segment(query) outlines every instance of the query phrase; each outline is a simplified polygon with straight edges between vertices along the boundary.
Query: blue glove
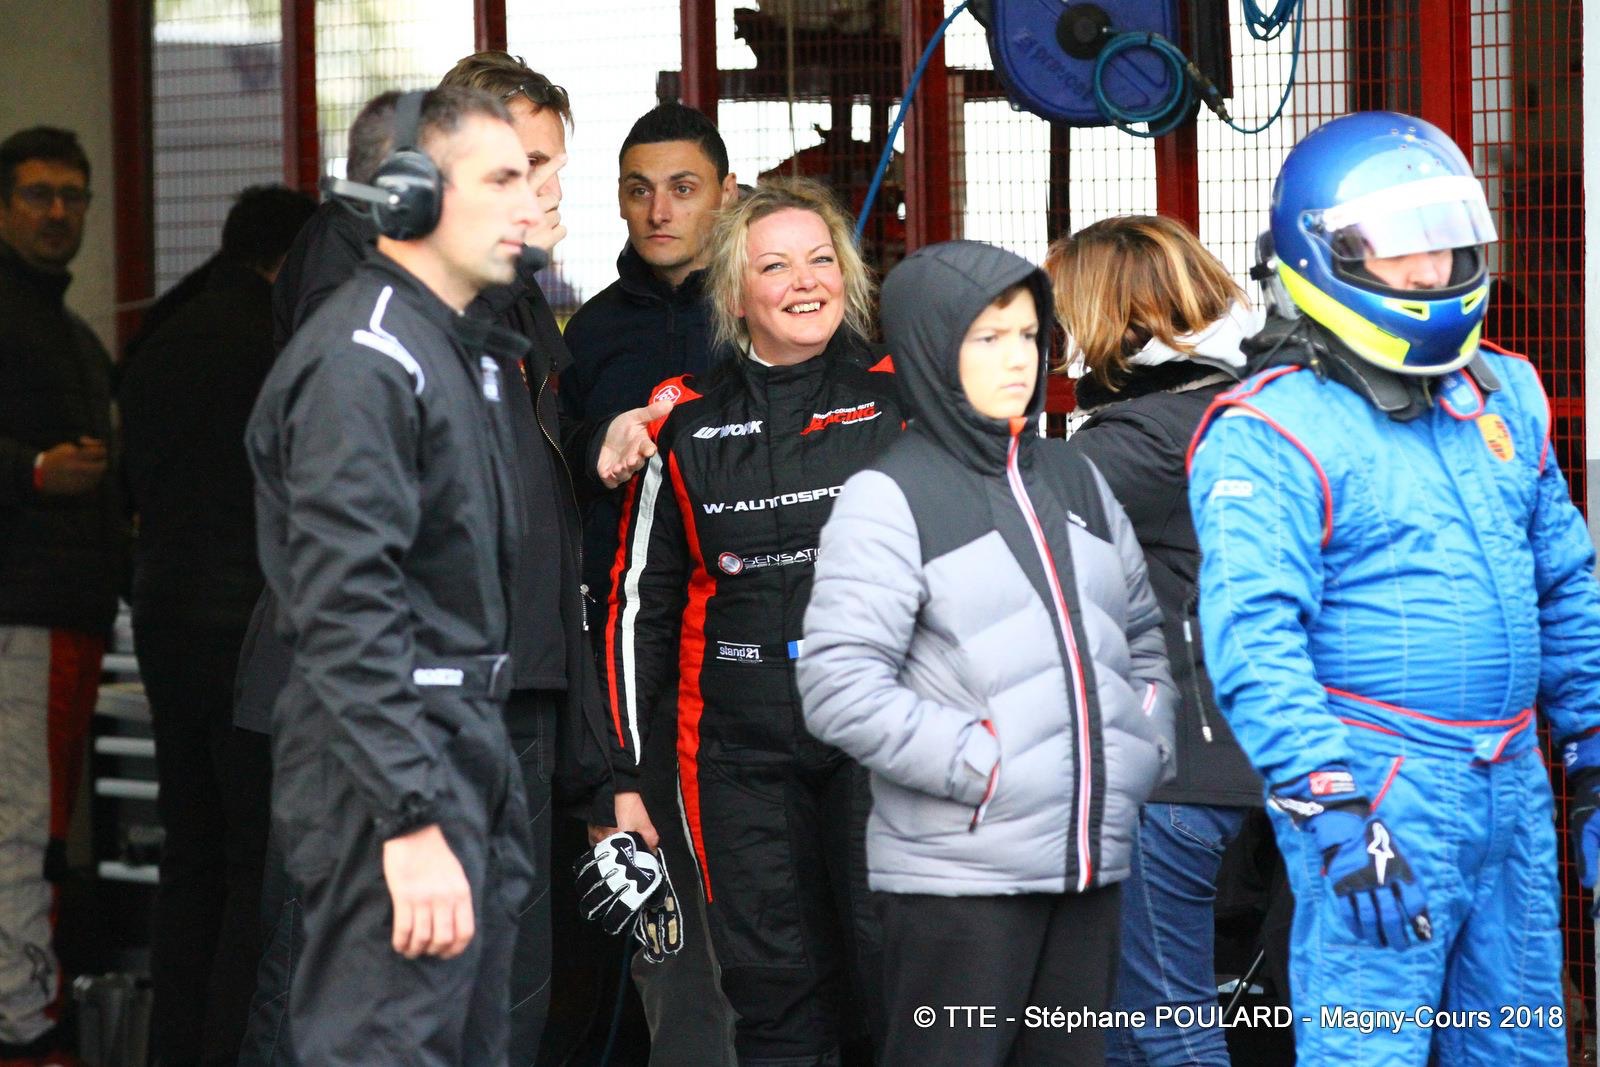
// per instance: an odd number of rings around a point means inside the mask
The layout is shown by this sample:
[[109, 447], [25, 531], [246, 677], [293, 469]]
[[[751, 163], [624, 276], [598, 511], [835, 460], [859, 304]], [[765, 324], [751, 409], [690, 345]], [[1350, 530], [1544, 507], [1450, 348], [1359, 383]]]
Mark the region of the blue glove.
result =
[[1577, 856], [1581, 885], [1593, 889], [1600, 874], [1600, 821], [1592, 818], [1600, 808], [1600, 733], [1593, 734], [1566, 742], [1563, 746], [1563, 762], [1572, 799], [1569, 809], [1569, 831]]
[[1406, 948], [1414, 942], [1431, 940], [1432, 932], [1424, 887], [1402, 855], [1387, 824], [1371, 813], [1368, 798], [1357, 790], [1350, 770], [1342, 765], [1332, 765], [1274, 787], [1268, 802], [1289, 816], [1299, 830], [1314, 833], [1323, 859], [1323, 872], [1329, 880], [1346, 924], [1356, 937], [1380, 947]]

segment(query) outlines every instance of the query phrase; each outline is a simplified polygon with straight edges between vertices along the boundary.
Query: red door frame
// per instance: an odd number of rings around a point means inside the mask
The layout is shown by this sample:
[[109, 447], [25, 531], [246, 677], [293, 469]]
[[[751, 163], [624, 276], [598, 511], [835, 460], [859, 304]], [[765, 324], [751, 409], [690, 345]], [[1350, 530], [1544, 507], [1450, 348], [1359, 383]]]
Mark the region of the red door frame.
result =
[[679, 81], [681, 102], [700, 111], [716, 123], [719, 91], [716, 45], [716, 0], [680, 0], [680, 38], [681, 72]]
[[321, 171], [316, 85], [315, 12], [316, 0], [281, 0], [282, 109], [283, 119], [284, 181], [291, 187], [315, 196]]
[[1425, 31], [1420, 34], [1419, 52], [1421, 116], [1450, 135], [1469, 158], [1473, 149], [1471, 65], [1471, 6], [1461, 0], [1418, 0], [1417, 16]]
[[[908, 253], [928, 244], [948, 240], [953, 235], [950, 154], [950, 110], [944, 46], [942, 40], [931, 56], [906, 117], [904, 147], [906, 206], [906, 249]], [[902, 5], [902, 85], [908, 83], [930, 38], [944, 19], [943, 0], [906, 0]]]
[[505, 51], [507, 47], [507, 21], [505, 0], [474, 0], [475, 51]]
[[151, 36], [154, 5], [148, 0], [110, 0], [112, 142], [117, 164], [113, 201], [115, 254], [116, 336], [118, 353], [137, 329], [145, 306], [154, 296], [154, 248]]

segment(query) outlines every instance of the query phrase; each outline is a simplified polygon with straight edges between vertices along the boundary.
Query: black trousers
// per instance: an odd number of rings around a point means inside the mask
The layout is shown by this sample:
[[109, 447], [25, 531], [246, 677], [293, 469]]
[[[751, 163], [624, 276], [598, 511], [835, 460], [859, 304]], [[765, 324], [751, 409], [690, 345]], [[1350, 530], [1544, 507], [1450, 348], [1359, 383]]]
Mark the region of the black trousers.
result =
[[[508, 1062], [514, 1067], [535, 1063], [549, 1012], [551, 964], [551, 789], [559, 708], [566, 695], [555, 691], [519, 690], [512, 692], [505, 709], [507, 733], [518, 763], [525, 796], [532, 886], [516, 915], [515, 946], [510, 967]], [[262, 895], [261, 921], [268, 934], [258, 970], [252, 969], [255, 989], [248, 1034], [238, 1067], [298, 1067], [303, 1061], [291, 1036], [288, 1007], [289, 993], [305, 940], [302, 896], [287, 871], [280, 840], [275, 835], [268, 859]]]
[[[1098, 1067], [1104, 1063], [1104, 1030], [1097, 1026], [1025, 1027], [1028, 1008], [1104, 1011], [1113, 1003], [1119, 951], [1120, 887], [1115, 885], [1081, 894], [1031, 894], [1011, 896], [957, 897], [877, 893], [883, 926], [888, 1035], [882, 1067], [961, 1063], [962, 1067]], [[968, 1007], [993, 1009], [987, 1020], [964, 1010]]]
[[679, 793], [677, 754], [677, 689], [671, 686], [653, 713], [654, 726], [648, 738], [641, 792], [657, 831], [682, 913], [684, 944], [679, 954], [654, 964], [638, 953], [632, 961], [631, 972], [650, 1031], [649, 1067], [731, 1067], [735, 1062], [734, 1045], [735, 1017], [720, 984], [720, 975], [708, 932], [704, 892], [684, 826]]
[[[477, 932], [464, 953], [453, 959], [404, 959], [391, 945], [392, 907], [382, 868], [382, 844], [360, 792], [333, 752], [309, 746], [298, 766], [286, 767], [284, 738], [278, 738], [274, 806], [274, 826], [285, 833], [287, 867], [300, 890], [306, 940], [294, 968], [289, 1009], [295, 1052], [303, 1064], [331, 1067], [383, 1064], [398, 1067], [493, 1067], [507, 1061], [510, 975], [516, 922], [531, 883], [521, 774], [512, 756], [499, 702], [434, 692], [424, 696], [430, 707], [423, 726], [436, 731], [439, 824], [472, 889]], [[283, 700], [301, 699], [292, 687]]]
[[153, 623], [141, 620], [134, 633], [144, 688], [152, 709], [159, 794], [157, 808], [164, 829], [159, 886], [154, 907], [151, 966], [155, 1000], [152, 1022], [152, 1044], [163, 1065], [234, 1064], [242, 1041], [261, 945], [259, 900], [269, 815], [270, 755], [266, 738], [232, 726], [233, 686], [244, 629]]
[[740, 1064], [821, 1065], [839, 1063], [851, 1045], [860, 1046], [869, 1035], [881, 1034], [880, 938], [876, 913], [865, 883], [865, 823], [871, 795], [864, 770], [833, 751], [815, 762], [790, 756], [730, 760], [701, 754], [698, 778], [709, 926], [725, 993], [737, 1017], [735, 1047]]
[[551, 887], [552, 825], [551, 781], [554, 768], [557, 724], [565, 692], [542, 690], [514, 690], [504, 712], [509, 737], [518, 762], [527, 806], [533, 885], [517, 916], [515, 949], [510, 974], [510, 1021], [509, 1062], [512, 1067], [531, 1067], [536, 1061], [549, 1014], [552, 949]]

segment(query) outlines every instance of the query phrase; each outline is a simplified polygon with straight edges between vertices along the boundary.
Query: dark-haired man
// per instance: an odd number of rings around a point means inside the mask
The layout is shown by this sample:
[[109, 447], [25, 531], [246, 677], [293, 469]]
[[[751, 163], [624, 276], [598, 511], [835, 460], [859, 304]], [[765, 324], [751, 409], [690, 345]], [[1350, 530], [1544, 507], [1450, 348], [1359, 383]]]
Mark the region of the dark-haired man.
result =
[[289, 1010], [297, 1051], [305, 1064], [489, 1064], [505, 1062], [512, 917], [531, 881], [522, 785], [502, 719], [510, 679], [508, 579], [513, 561], [526, 549], [512, 461], [511, 385], [500, 368], [527, 347], [524, 339], [463, 313], [483, 289], [511, 282], [525, 242], [553, 244], [549, 197], [536, 204], [526, 158], [502, 103], [479, 91], [436, 89], [422, 101], [417, 142], [443, 173], [439, 223], [425, 235], [403, 241], [380, 236], [377, 249], [301, 328], [271, 371], [250, 421], [245, 444], [257, 479], [257, 516], [262, 570], [280, 605], [294, 650], [289, 682], [274, 711], [274, 816], [304, 908], [305, 943], [296, 967]]
[[119, 391], [127, 482], [140, 520], [132, 601], [135, 644], [154, 722], [163, 848], [153, 928], [151, 969], [155, 995], [152, 1042], [161, 1063], [232, 1064], [237, 1057], [260, 949], [259, 899], [268, 814], [269, 752], [265, 736], [232, 725], [233, 682], [246, 623], [263, 584], [256, 556], [252, 479], [242, 441], [254, 399], [272, 363], [271, 285], [292, 240], [316, 207], [309, 197], [280, 185], [245, 189], [223, 223], [221, 246], [197, 295], [176, 308], [124, 364]]
[[[591, 419], [647, 402], [656, 384], [675, 375], [704, 372], [716, 356], [703, 286], [709, 241], [718, 210], [738, 200], [738, 188], [720, 132], [703, 112], [672, 102], [645, 113], [631, 128], [619, 152], [618, 207], [628, 230], [628, 243], [618, 259], [618, 280], [585, 303], [570, 322], [565, 336], [576, 362], [562, 378], [560, 396], [564, 411], [572, 418]], [[705, 932], [703, 894], [697, 879], [680, 877], [674, 882], [689, 925], [684, 952], [656, 965], [636, 955], [633, 970], [652, 1035], [652, 1067], [709, 1066], [732, 1062], [733, 1017], [717, 979]], [[623, 828], [640, 830], [653, 847], [664, 837], [672, 864], [688, 872], [690, 853], [679, 823], [654, 827], [645, 811], [677, 810], [675, 730], [656, 731], [658, 753], [645, 764], [654, 770], [646, 780], [619, 786], [616, 815]], [[621, 512], [614, 493], [596, 500], [585, 519], [585, 582], [592, 605], [606, 604]]]
[[88, 727], [96, 697], [105, 636], [114, 618], [122, 568], [124, 527], [110, 474], [110, 358], [85, 323], [63, 305], [69, 265], [79, 250], [90, 197], [90, 163], [72, 131], [36, 126], [0, 142], [0, 1064], [52, 1062], [61, 982], [52, 944], [57, 897], [53, 884], [65, 867], [64, 840], [82, 766]]

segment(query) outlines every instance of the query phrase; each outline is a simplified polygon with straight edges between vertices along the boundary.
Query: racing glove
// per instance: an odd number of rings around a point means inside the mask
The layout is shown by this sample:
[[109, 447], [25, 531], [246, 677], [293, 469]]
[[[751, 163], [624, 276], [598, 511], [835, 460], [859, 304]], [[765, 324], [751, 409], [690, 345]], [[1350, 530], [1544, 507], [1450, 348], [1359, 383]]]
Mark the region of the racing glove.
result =
[[1562, 747], [1563, 763], [1572, 797], [1569, 809], [1569, 831], [1577, 857], [1582, 887], [1593, 889], [1600, 874], [1600, 820], [1593, 817], [1600, 808], [1600, 731], [1566, 742]]
[[682, 920], [678, 901], [667, 870], [664, 852], [659, 851], [654, 854], [661, 868], [662, 884], [656, 893], [640, 910], [634, 928], [634, 935], [640, 944], [642, 953], [647, 962], [658, 963], [677, 953], [683, 946]]
[[665, 869], [648, 847], [640, 833], [620, 831], [604, 838], [578, 860], [575, 866], [580, 910], [586, 919], [598, 922], [610, 934], [618, 934], [628, 929], [646, 904], [656, 900], [666, 882]]
[[1328, 878], [1344, 920], [1355, 937], [1380, 947], [1404, 948], [1417, 941], [1431, 940], [1432, 929], [1427, 907], [1425, 889], [1401, 853], [1388, 825], [1371, 812], [1368, 798], [1358, 791], [1349, 768], [1337, 763], [1273, 787], [1269, 800], [1273, 807], [1289, 816], [1299, 830], [1314, 833], [1323, 859], [1323, 874]]

